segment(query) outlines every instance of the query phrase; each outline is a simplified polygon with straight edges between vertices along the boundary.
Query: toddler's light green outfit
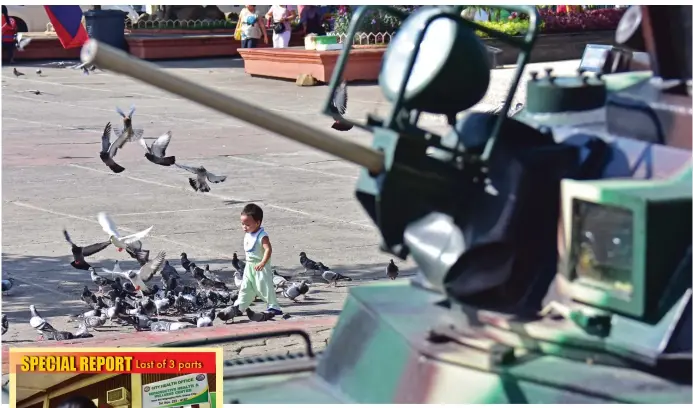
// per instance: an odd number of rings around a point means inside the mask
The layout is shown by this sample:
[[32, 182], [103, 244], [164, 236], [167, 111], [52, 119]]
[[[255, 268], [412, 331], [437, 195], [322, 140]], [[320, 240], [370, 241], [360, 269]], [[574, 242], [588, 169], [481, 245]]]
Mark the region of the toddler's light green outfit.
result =
[[241, 286], [239, 290], [238, 298], [234, 305], [239, 307], [240, 311], [245, 311], [250, 305], [257, 295], [267, 303], [269, 308], [281, 310], [277, 300], [273, 282], [273, 274], [271, 266], [271, 257], [267, 262], [262, 270], [256, 272], [255, 268], [263, 259], [265, 252], [262, 242], [263, 237], [268, 236], [262, 227], [254, 233], [246, 233], [244, 239], [245, 260], [246, 262]]

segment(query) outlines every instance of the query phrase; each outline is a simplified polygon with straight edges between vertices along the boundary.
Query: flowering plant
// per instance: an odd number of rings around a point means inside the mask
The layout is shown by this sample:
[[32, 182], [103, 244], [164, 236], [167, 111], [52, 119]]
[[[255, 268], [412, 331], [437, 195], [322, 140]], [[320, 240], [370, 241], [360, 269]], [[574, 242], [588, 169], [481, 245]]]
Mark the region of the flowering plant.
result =
[[[366, 20], [359, 29], [359, 31], [366, 32], [393, 32], [397, 30], [401, 24], [402, 20], [381, 10], [373, 10], [368, 13]], [[339, 34], [345, 34], [348, 30], [353, 12], [350, 6], [338, 6], [337, 12], [334, 21], [333, 31]], [[421, 6], [393, 6], [407, 15], [411, 14], [415, 10]]]

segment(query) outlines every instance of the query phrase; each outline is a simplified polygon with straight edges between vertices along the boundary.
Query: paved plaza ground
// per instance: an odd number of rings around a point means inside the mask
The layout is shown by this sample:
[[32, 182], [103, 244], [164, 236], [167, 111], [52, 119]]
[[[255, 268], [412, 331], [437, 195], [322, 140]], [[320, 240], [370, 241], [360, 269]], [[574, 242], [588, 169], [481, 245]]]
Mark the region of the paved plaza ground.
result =
[[[109, 213], [123, 232], [132, 232], [155, 226], [143, 243], [153, 254], [162, 249], [181, 273], [179, 254], [185, 251], [197, 265], [208, 265], [227, 281], [233, 282], [229, 259], [234, 251], [243, 254], [239, 214], [245, 203], [256, 202], [265, 209], [265, 225], [274, 246], [273, 263], [282, 274], [295, 275], [302, 270], [297, 256], [301, 251], [355, 280], [330, 289], [317, 278], [305, 302], [295, 303], [279, 298], [290, 319], [267, 323], [236, 323], [223, 328], [198, 329], [230, 334], [257, 325], [300, 325], [315, 337], [317, 348], [324, 347], [350, 287], [384, 277], [384, 269], [391, 256], [378, 251], [379, 235], [353, 195], [358, 167], [123, 76], [99, 71], [87, 76], [76, 70], [40, 66], [43, 76], [36, 75], [37, 64], [16, 66], [25, 76], [14, 78], [12, 67], [2, 66], [2, 278], [14, 277], [18, 285], [2, 297], [2, 308], [11, 326], [2, 339], [4, 346], [28, 346], [37, 340], [37, 333], [28, 325], [30, 303], [59, 330], [74, 330], [76, 325], [68, 321], [67, 315], [85, 310], [79, 297], [84, 284], [95, 290], [88, 273], [71, 268], [71, 252], [60, 231], [66, 227], [76, 243], [85, 245], [108, 239], [95, 218], [100, 210]], [[164, 69], [278, 113], [330, 131], [331, 119], [318, 113], [327, 94], [327, 86], [299, 87], [292, 82], [248, 77], [243, 71], [241, 59], [217, 59], [160, 63]], [[156, 166], [145, 159], [141, 146], [129, 143], [118, 153], [117, 162], [127, 170], [116, 176], [98, 159], [101, 133], [106, 122], [121, 124], [115, 106], [126, 111], [135, 104], [134, 128], [143, 128], [148, 142], [169, 130], [174, 134], [168, 151], [180, 164], [202, 165], [215, 174], [228, 175], [227, 182], [213, 185], [210, 194], [195, 193], [188, 184], [189, 174], [177, 168]], [[349, 118], [364, 119], [367, 112], [385, 114], [389, 107], [376, 85], [357, 84], [349, 88]], [[226, 357], [302, 348], [300, 340], [278, 339], [224, 347]], [[504, 98], [515, 68], [494, 69], [490, 90], [476, 110], [490, 109]], [[112, 268], [114, 260], [120, 260], [123, 268], [136, 266], [127, 255], [109, 247], [89, 260], [94, 266]], [[122, 346], [128, 344], [122, 334], [132, 328], [108, 327], [94, 333], [99, 345], [112, 341]], [[531, 66], [534, 71], [550, 65], [556, 73], [575, 71], [576, 60]], [[335, 135], [364, 144], [369, 144], [370, 134], [356, 130]], [[425, 117], [425, 127], [444, 133], [446, 128], [440, 118]], [[412, 261], [398, 262], [403, 280], [415, 273]], [[524, 101], [524, 85], [518, 94], [517, 101]], [[34, 95], [26, 90], [39, 90], [46, 94]]]

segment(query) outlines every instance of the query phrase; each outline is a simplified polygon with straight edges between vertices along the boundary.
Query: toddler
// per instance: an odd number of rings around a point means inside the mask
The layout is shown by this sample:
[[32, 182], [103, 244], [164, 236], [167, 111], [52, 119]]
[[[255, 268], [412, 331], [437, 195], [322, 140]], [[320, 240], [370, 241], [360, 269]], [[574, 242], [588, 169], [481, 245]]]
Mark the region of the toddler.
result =
[[[245, 310], [249, 319], [255, 321], [262, 321], [270, 319], [276, 315], [283, 315], [275, 294], [271, 264], [272, 247], [268, 236], [261, 225], [263, 220], [263, 210], [257, 205], [252, 203], [245, 206], [241, 213], [241, 224], [245, 233], [244, 242], [245, 258], [246, 264], [237, 300], [234, 304], [236, 315], [240, 315]], [[263, 313], [255, 313], [249, 307], [257, 295], [269, 305], [267, 311]]]

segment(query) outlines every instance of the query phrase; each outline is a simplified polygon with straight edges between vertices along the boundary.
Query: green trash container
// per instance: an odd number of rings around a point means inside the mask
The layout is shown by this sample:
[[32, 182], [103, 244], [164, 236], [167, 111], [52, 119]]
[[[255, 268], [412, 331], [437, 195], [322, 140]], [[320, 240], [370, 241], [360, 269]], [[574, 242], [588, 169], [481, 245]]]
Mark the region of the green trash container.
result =
[[123, 50], [127, 50], [127, 44], [125, 40], [125, 20], [127, 13], [120, 10], [89, 10], [84, 13], [86, 29], [88, 35], [90, 39], [94, 39], [119, 49]]

